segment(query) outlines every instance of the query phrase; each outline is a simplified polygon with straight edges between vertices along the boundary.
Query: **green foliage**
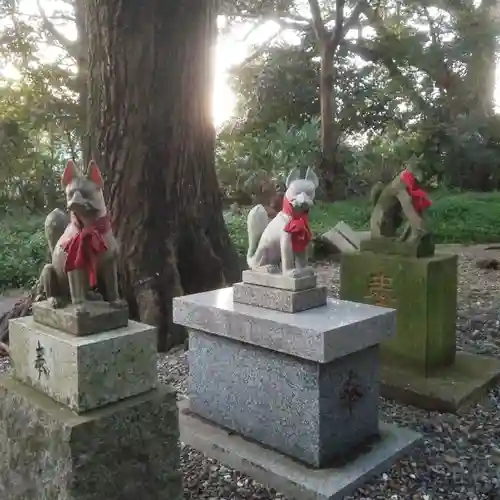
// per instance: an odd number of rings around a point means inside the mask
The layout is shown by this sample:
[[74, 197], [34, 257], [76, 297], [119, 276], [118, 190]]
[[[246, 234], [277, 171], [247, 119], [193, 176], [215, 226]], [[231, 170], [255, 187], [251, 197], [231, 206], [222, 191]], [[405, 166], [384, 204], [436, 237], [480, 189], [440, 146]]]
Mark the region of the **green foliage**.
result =
[[0, 8], [6, 16], [0, 32], [0, 62], [7, 72], [0, 80], [0, 203], [8, 210], [23, 207], [34, 213], [55, 205], [60, 201], [59, 174], [66, 160], [78, 157], [79, 137], [82, 131], [81, 109], [78, 102], [77, 77], [71, 65], [71, 57], [61, 49], [51, 61], [45, 62], [44, 53], [50, 45], [45, 29], [40, 26], [52, 22], [48, 19], [37, 21], [36, 17], [22, 13], [27, 6], [24, 1], [0, 3]]
[[[493, 20], [493, 4], [488, 2], [471, 3], [435, 2], [424, 5], [418, 2], [403, 3], [385, 0], [374, 5], [368, 1], [362, 17], [364, 26], [370, 29], [342, 41], [335, 56], [332, 95], [336, 146], [340, 148], [344, 170], [368, 183], [375, 179], [393, 174], [411, 157], [417, 156], [426, 175], [442, 185], [484, 191], [499, 188], [499, 149], [498, 118], [493, 115], [493, 89], [496, 65], [496, 42], [500, 28]], [[284, 28], [295, 31], [294, 44], [278, 38], [274, 43], [259, 48], [255, 57], [232, 71], [232, 83], [238, 97], [238, 116], [231, 132], [235, 142], [247, 135], [263, 134], [280, 119], [299, 127], [320, 112], [319, 86], [320, 76], [318, 43], [302, 2], [291, 2], [286, 11], [269, 10], [269, 3], [247, 2], [255, 7], [247, 22], [253, 26], [272, 18]], [[331, 3], [322, 2], [323, 18], [329, 19], [327, 28], [332, 29], [335, 19]], [[345, 142], [356, 145], [346, 155]], [[359, 144], [359, 136], [368, 141], [364, 147]]]
[[43, 264], [47, 262], [48, 250], [43, 229], [43, 219], [25, 214], [14, 217], [7, 217], [0, 221], [0, 289], [28, 288], [34, 284], [37, 280]]
[[319, 129], [317, 118], [298, 126], [293, 125], [289, 127], [285, 121], [279, 120], [270, 126], [264, 134], [252, 134], [248, 133], [240, 136], [237, 140], [228, 133], [223, 132], [219, 134], [217, 147], [216, 164], [220, 185], [227, 197], [232, 197], [236, 193], [243, 191], [250, 196], [255, 195], [257, 190], [263, 181], [284, 182], [287, 172], [295, 167], [315, 166], [320, 154], [318, 137]]

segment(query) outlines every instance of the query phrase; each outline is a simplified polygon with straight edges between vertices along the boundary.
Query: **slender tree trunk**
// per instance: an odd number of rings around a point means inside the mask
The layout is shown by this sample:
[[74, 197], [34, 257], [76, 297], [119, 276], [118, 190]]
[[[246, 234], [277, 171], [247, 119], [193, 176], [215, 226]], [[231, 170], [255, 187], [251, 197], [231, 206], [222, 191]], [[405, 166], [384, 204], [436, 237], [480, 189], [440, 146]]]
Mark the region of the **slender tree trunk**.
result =
[[470, 112], [478, 116], [488, 117], [494, 115], [494, 107], [495, 101], [494, 97], [496, 82], [496, 57], [498, 44], [494, 26], [489, 16], [485, 19], [480, 19], [481, 35], [476, 45], [476, 49], [467, 66], [467, 74], [465, 78], [465, 86], [468, 97], [468, 103]]
[[321, 135], [322, 157], [320, 168], [320, 173], [322, 181], [322, 189], [325, 198], [332, 201], [344, 198], [346, 194], [346, 178], [343, 166], [338, 160], [337, 152], [338, 148], [339, 136], [335, 120], [334, 101], [334, 87], [335, 75], [334, 62], [335, 48], [330, 41], [322, 41], [321, 46], [320, 94], [321, 112]]
[[120, 277], [124, 296], [129, 302], [132, 314], [142, 321], [159, 326], [159, 347], [162, 351], [183, 340], [183, 332], [172, 325], [172, 297], [227, 286], [239, 277], [238, 259], [225, 227], [214, 163], [215, 134], [211, 109], [214, 46], [216, 37], [216, 21], [215, 2], [195, 0], [145, 0], [138, 2], [119, 0], [88, 0], [89, 64], [90, 91], [89, 127], [92, 135], [93, 155], [100, 160], [107, 174], [107, 198], [114, 230], [121, 247]]

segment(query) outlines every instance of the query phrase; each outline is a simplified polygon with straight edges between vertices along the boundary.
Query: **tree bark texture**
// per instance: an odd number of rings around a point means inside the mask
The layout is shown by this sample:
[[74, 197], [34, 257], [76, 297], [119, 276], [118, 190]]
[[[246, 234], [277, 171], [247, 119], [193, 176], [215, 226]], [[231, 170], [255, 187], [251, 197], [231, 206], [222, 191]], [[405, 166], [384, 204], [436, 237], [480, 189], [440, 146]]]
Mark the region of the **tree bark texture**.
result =
[[216, 36], [216, 2], [195, 0], [144, 0], [140, 2], [129, 0], [88, 0], [87, 27], [89, 35], [89, 130], [92, 137], [93, 157], [100, 162], [106, 177], [106, 194], [114, 231], [121, 246], [120, 275], [123, 295], [129, 303], [132, 315], [141, 321], [159, 326], [159, 350], [165, 350], [184, 339], [184, 331], [172, 325], [172, 297], [227, 286], [239, 278], [239, 262], [225, 226], [214, 163], [215, 132], [211, 112], [213, 59]]
[[88, 135], [88, 128], [86, 125], [88, 102], [88, 51], [86, 29], [86, 11], [85, 0], [74, 0], [76, 30], [78, 35], [77, 56], [78, 80], [79, 102], [82, 126], [81, 143], [81, 148], [83, 155], [83, 162], [86, 166], [90, 160], [91, 152], [90, 139]]

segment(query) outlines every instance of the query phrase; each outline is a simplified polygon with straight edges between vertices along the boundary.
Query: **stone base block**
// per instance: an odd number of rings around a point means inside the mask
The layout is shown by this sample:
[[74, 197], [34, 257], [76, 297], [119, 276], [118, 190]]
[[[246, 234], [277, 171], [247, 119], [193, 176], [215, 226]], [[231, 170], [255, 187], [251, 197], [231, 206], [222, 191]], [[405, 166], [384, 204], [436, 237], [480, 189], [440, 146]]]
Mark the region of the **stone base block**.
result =
[[405, 241], [400, 241], [399, 239], [390, 237], [371, 238], [360, 242], [360, 250], [389, 255], [397, 255], [407, 257], [419, 258], [432, 257], [435, 252], [435, 244], [432, 235], [428, 234], [423, 236], [420, 240], [413, 243]]
[[0, 498], [12, 500], [44, 499], [85, 500], [156, 500], [161, 499], [178, 500], [182, 499], [182, 479], [179, 472], [178, 417], [175, 392], [163, 387], [80, 416], [26, 385], [4, 376], [0, 382]]
[[381, 394], [389, 399], [393, 399], [404, 404], [412, 405], [426, 410], [446, 412], [454, 412], [467, 405], [478, 401], [486, 392], [492, 386], [500, 380], [500, 363], [498, 359], [462, 352], [457, 352], [455, 363], [448, 367], [440, 369], [428, 376], [396, 364], [383, 363], [381, 371]]
[[340, 297], [345, 300], [382, 306], [396, 309], [396, 335], [382, 344], [382, 353], [404, 367], [411, 366], [425, 375], [441, 367], [451, 365], [454, 360], [456, 348], [457, 269], [457, 256], [440, 254], [427, 258], [417, 258], [363, 251], [356, 254], [343, 254], [341, 264]]
[[327, 291], [325, 287], [318, 287], [294, 291], [268, 287], [244, 283], [238, 283], [233, 286], [233, 300], [238, 303], [255, 306], [288, 313], [296, 313], [319, 307], [326, 305], [327, 295]]
[[189, 387], [190, 409], [198, 415], [314, 467], [327, 466], [353, 448], [369, 441], [378, 434], [379, 365], [377, 346], [364, 349], [328, 363], [320, 364], [197, 331], [189, 331]]
[[9, 328], [11, 358], [14, 366], [14, 376], [21, 381], [35, 388], [77, 412], [83, 412], [135, 395], [148, 391], [155, 387], [157, 379], [156, 363], [157, 345], [156, 328], [135, 322], [130, 321], [127, 327], [88, 336], [75, 336], [47, 326], [36, 323], [32, 316], [11, 320]]
[[242, 282], [245, 283], [287, 290], [296, 291], [315, 288], [317, 284], [317, 276], [315, 275], [296, 278], [281, 274], [277, 274], [248, 270], [244, 270], [242, 273]]
[[71, 305], [58, 309], [53, 308], [47, 301], [33, 303], [33, 316], [36, 322], [74, 335], [80, 336], [93, 334], [125, 327], [127, 326], [129, 313], [127, 306], [120, 308], [111, 307], [108, 302], [100, 301], [92, 301], [84, 304], [86, 311], [82, 314], [77, 314], [76, 306]]
[[259, 445], [212, 423], [195, 416], [186, 411], [190, 404], [185, 400], [180, 402], [180, 425], [181, 441], [200, 451], [209, 457], [250, 476], [257, 481], [284, 494], [290, 500], [341, 500], [372, 477], [388, 469], [396, 460], [419, 444], [421, 436], [413, 431], [382, 423], [380, 425], [380, 439], [368, 448], [357, 450], [357, 455], [350, 456], [350, 461], [334, 468], [324, 469], [312, 469], [295, 461], [288, 457]]

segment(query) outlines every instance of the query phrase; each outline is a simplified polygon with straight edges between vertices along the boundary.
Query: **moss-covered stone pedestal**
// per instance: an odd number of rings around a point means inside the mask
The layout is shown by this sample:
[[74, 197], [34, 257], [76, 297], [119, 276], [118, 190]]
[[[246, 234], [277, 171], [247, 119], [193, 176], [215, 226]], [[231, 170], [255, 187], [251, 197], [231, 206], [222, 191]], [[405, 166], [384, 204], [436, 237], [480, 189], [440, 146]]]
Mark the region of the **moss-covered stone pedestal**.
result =
[[[27, 317], [12, 320], [9, 327], [11, 356], [13, 367], [12, 376], [0, 377], [0, 498], [12, 500], [44, 499], [49, 500], [157, 500], [161, 498], [176, 500], [182, 497], [182, 484], [179, 469], [179, 434], [176, 395], [174, 391], [157, 383], [156, 362], [156, 328], [131, 321], [125, 326], [109, 331], [109, 321], [104, 321], [107, 331], [84, 336], [68, 333]], [[68, 315], [76, 312], [55, 310], [52, 315]], [[106, 315], [105, 307], [100, 303], [100, 314]]]
[[426, 409], [445, 411], [456, 411], [459, 407], [480, 397], [482, 393], [500, 378], [500, 363], [495, 359], [456, 351], [457, 263], [457, 255], [435, 254], [431, 245], [422, 250], [384, 238], [363, 242], [359, 253], [342, 255], [340, 295], [341, 299], [388, 307], [396, 309], [396, 336], [381, 344], [381, 392], [383, 396]]

